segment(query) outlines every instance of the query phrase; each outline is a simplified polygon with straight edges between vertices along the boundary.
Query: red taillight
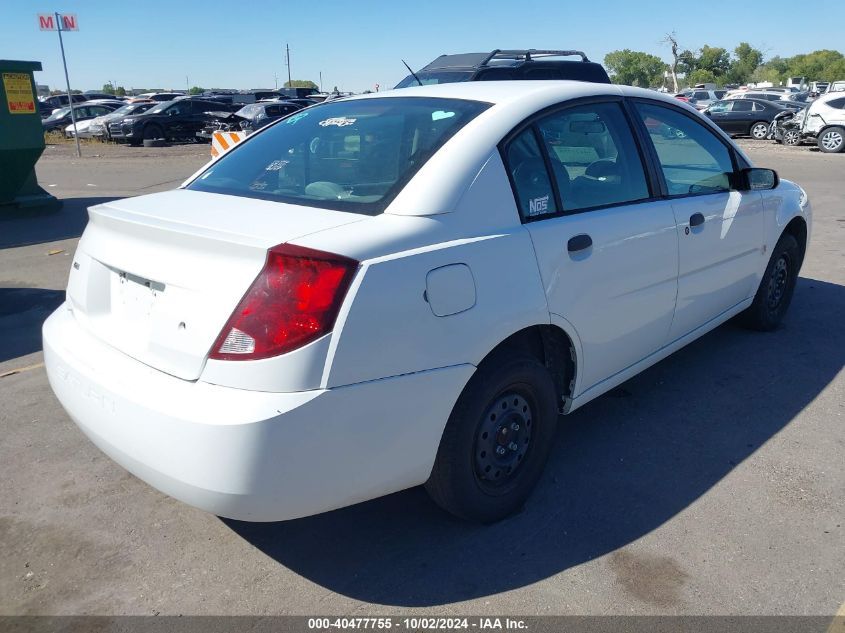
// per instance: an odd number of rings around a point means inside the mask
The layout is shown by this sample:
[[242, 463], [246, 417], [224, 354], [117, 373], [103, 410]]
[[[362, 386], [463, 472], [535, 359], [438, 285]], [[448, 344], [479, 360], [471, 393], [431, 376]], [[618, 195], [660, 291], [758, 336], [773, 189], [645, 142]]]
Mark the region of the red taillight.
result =
[[301, 347], [332, 330], [338, 312], [358, 264], [353, 260], [340, 256], [293, 245], [283, 244], [269, 250], [266, 264], [225, 325], [213, 346], [210, 358], [220, 360], [254, 360], [280, 355]]

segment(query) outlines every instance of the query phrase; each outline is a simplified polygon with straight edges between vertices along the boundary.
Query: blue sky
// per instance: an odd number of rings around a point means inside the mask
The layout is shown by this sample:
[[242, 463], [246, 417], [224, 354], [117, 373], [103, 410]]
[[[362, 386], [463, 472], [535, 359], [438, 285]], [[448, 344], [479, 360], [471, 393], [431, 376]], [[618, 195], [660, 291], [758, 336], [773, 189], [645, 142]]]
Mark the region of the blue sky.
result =
[[[131, 1], [65, 0], [52, 4], [39, 0], [0, 0], [0, 59], [40, 60], [45, 68], [35, 79], [54, 88], [65, 85], [56, 33], [38, 31], [36, 13], [56, 11], [77, 14], [81, 30], [64, 36], [72, 88], [99, 89], [110, 79], [126, 87], [184, 88], [186, 83], [208, 87], [271, 87], [287, 79], [283, 45], [290, 43], [292, 77], [317, 81], [322, 71], [324, 89], [363, 91], [378, 83], [385, 90], [406, 75], [400, 57], [417, 70], [441, 53], [484, 51], [496, 48], [576, 48], [599, 61], [611, 50], [626, 48], [646, 51], [668, 59], [669, 49], [659, 42], [667, 31], [675, 30], [682, 46], [694, 49], [706, 43], [731, 49], [742, 40], [764, 50], [767, 58], [777, 54], [784, 56], [825, 48], [845, 50], [842, 30], [822, 26], [845, 23], [845, 0], [743, 2], [718, 0], [687, 2], [658, 0], [586, 2], [578, 1], [489, 0], [485, 2], [429, 0], [424, 2], [305, 0], [294, 1], [148, 0]], [[805, 13], [823, 16], [815, 26]]]

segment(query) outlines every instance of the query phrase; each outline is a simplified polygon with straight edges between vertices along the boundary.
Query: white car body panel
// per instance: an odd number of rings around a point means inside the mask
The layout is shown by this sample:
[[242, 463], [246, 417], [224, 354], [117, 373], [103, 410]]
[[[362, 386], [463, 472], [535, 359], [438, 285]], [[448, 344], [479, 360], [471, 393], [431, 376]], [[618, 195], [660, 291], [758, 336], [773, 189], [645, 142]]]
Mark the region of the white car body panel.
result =
[[[705, 322], [721, 314], [755, 293], [769, 256], [763, 251], [764, 223], [761, 193], [732, 191], [728, 193], [719, 193], [672, 200], [672, 206], [677, 220], [680, 258], [677, 304], [667, 343], [683, 336]], [[690, 228], [689, 219], [696, 212], [702, 213], [706, 220], [699, 226]]]
[[[583, 362], [579, 364], [582, 388], [588, 388], [664, 346], [672, 320], [677, 290], [678, 260], [678, 238], [671, 203], [662, 202], [624, 205], [533, 222], [526, 225], [532, 237], [543, 282], [551, 312], [567, 318], [578, 332], [583, 351]], [[589, 249], [572, 254], [567, 251], [567, 239], [580, 234], [589, 234], [594, 242]]]
[[475, 368], [466, 365], [365, 383], [341, 389], [283, 393], [255, 392], [181, 380], [152, 369], [124, 355], [79, 328], [64, 305], [45, 322], [45, 361], [51, 386], [72, 419], [101, 450], [132, 473], [175, 498], [219, 515], [254, 521], [287, 520], [344, 506], [414, 486], [428, 477], [448, 414]]
[[[431, 96], [487, 101], [494, 105], [459, 130], [415, 174], [381, 214], [374, 216], [182, 189], [93, 207], [70, 274], [67, 301], [44, 325], [45, 360], [51, 385], [73, 420], [107, 454], [135, 474], [174, 497], [223, 516], [252, 520], [290, 519], [336, 508], [423, 483], [428, 478], [446, 420], [476, 366], [501, 342], [528, 327], [558, 327], [569, 337], [575, 372], [562, 404], [568, 413], [688, 343], [749, 306], [773, 246], [789, 222], [800, 214], [811, 227], [811, 208], [802, 189], [785, 180], [773, 191], [656, 199], [522, 224], [498, 144], [515, 126], [534, 113], [570, 99], [600, 95], [647, 98], [684, 109], [728, 143], [728, 137], [694, 109], [650, 91], [601, 84], [545, 81], [448, 84], [405, 89], [360, 98]], [[265, 263], [268, 249], [282, 243], [338, 254], [360, 262], [331, 331], [292, 352], [261, 360], [224, 361], [207, 358], [226, 321]], [[566, 241], [582, 232], [593, 236], [590, 251], [570, 256]], [[684, 232], [694, 211], [706, 216], [704, 229]], [[228, 160], [273, 126], [257, 132], [234, 149]]]
[[[76, 128], [77, 134], [79, 138], [91, 138], [92, 136], [89, 131], [89, 129], [92, 119], [85, 119], [87, 120], [76, 122]], [[71, 139], [74, 135], [74, 124], [72, 123], [65, 127], [65, 136]]]
[[803, 133], [816, 135], [824, 128], [832, 126], [845, 126], [845, 109], [841, 108], [836, 108], [829, 105], [829, 101], [839, 100], [845, 96], [844, 92], [829, 92], [817, 98], [817, 99], [810, 104], [803, 119], [802, 128]]

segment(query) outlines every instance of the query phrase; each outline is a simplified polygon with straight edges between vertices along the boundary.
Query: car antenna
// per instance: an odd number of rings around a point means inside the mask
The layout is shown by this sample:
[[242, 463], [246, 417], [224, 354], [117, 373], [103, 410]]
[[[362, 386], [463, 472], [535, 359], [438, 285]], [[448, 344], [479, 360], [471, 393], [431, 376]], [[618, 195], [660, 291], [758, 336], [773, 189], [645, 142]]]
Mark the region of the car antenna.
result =
[[405, 61], [406, 60], [402, 59], [402, 62], [420, 86], [423, 86], [422, 82], [416, 74], [411, 68]]

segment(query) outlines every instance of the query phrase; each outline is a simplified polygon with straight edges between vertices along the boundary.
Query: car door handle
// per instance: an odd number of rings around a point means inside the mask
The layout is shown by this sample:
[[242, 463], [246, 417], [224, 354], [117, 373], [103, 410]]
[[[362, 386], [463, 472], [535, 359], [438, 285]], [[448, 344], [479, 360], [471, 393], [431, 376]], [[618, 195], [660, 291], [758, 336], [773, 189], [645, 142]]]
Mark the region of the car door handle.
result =
[[701, 225], [705, 222], [705, 218], [703, 214], [698, 212], [690, 216], [689, 223], [689, 227], [696, 227]]
[[579, 234], [569, 239], [567, 245], [569, 253], [574, 253], [582, 251], [592, 246], [592, 240], [590, 236], [586, 234]]

